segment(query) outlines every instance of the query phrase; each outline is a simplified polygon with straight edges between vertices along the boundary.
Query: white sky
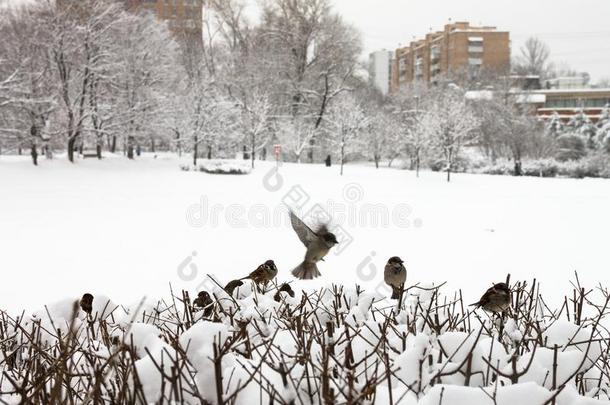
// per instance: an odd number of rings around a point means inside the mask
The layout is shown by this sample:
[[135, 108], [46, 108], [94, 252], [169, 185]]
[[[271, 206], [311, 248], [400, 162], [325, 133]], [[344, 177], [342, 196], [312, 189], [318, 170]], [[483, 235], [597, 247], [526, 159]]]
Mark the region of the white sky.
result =
[[[469, 21], [473, 24], [491, 25], [511, 32], [513, 54], [515, 54], [528, 36], [537, 36], [549, 45], [553, 62], [566, 63], [575, 70], [589, 72], [594, 81], [610, 77], [610, 0], [331, 0], [337, 12], [361, 31], [365, 49], [365, 55], [374, 50], [383, 49], [393, 50], [400, 44], [407, 44], [415, 37], [420, 38], [432, 29], [439, 30], [449, 21]], [[0, 0], [0, 1], [17, 2], [24, 0]], [[255, 5], [258, 0], [246, 0]]]

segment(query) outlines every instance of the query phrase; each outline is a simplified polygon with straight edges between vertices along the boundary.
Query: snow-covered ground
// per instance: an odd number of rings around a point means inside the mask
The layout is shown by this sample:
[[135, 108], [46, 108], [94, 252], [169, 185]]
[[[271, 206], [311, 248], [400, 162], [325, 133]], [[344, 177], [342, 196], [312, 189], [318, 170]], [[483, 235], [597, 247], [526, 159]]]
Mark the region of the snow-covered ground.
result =
[[[585, 285], [610, 284], [607, 235], [610, 228], [610, 182], [606, 180], [539, 179], [457, 174], [448, 185], [443, 174], [424, 172], [416, 179], [414, 172], [349, 164], [341, 177], [337, 166], [283, 164], [276, 177], [273, 162], [260, 162], [250, 175], [232, 176], [180, 171], [179, 164], [188, 160], [168, 156], [144, 157], [133, 162], [121, 157], [85, 160], [73, 165], [62, 159], [41, 162], [36, 168], [27, 160], [0, 156], [0, 307], [9, 311], [32, 310], [57, 299], [89, 292], [109, 295], [117, 302], [135, 302], [143, 296], [167, 296], [171, 282], [174, 291], [184, 288], [194, 292], [207, 286], [205, 274], [214, 274], [222, 283], [247, 274], [268, 258], [274, 259], [279, 269], [279, 281], [293, 280], [290, 270], [299, 263], [305, 250], [290, 227], [283, 203], [302, 205], [304, 213], [319, 202], [352, 239], [319, 265], [323, 278], [299, 285], [316, 286], [337, 282], [353, 286], [356, 282], [370, 289], [381, 289], [384, 262], [392, 255], [402, 256], [409, 272], [408, 282], [449, 282], [443, 289], [447, 293], [462, 288], [465, 300], [475, 302], [492, 282], [503, 280], [510, 271], [513, 280], [537, 278], [542, 284], [542, 293], [557, 301], [572, 288], [569, 283], [576, 269]], [[303, 206], [295, 196], [308, 196]]]

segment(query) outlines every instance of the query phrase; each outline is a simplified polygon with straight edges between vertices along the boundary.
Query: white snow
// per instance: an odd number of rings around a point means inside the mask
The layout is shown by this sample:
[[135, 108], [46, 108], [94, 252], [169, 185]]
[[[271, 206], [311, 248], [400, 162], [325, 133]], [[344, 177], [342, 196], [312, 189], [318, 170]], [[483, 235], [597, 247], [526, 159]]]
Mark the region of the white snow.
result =
[[[13, 311], [32, 310], [64, 297], [79, 297], [85, 292], [108, 295], [118, 302], [137, 302], [143, 297], [167, 296], [170, 281], [175, 292], [185, 287], [191, 294], [214, 286], [205, 276], [213, 273], [221, 284], [248, 274], [266, 259], [273, 258], [279, 269], [279, 281], [293, 280], [289, 271], [302, 260], [304, 249], [288, 223], [284, 203], [295, 204], [285, 196], [307, 195], [304, 212], [317, 204], [335, 209], [334, 218], [354, 240], [319, 264], [323, 277], [312, 282], [293, 282], [293, 289], [305, 285], [309, 288], [337, 282], [352, 286], [358, 282], [371, 293], [388, 293], [381, 279], [386, 258], [397, 254], [407, 262], [408, 283], [449, 281], [443, 291], [462, 289], [466, 301], [475, 302], [492, 282], [503, 280], [510, 271], [513, 280], [537, 278], [542, 284], [542, 293], [558, 303], [569, 289], [574, 270], [578, 270], [582, 283], [610, 285], [607, 264], [607, 231], [610, 227], [610, 217], [606, 214], [610, 201], [610, 184], [605, 180], [545, 179], [456, 174], [449, 184], [442, 173], [422, 172], [420, 178], [408, 171], [349, 164], [341, 177], [338, 166], [284, 164], [275, 176], [275, 163], [258, 161], [251, 175], [231, 176], [180, 171], [179, 165], [190, 160], [161, 155], [155, 160], [149, 155], [132, 162], [122, 157], [79, 161], [74, 166], [60, 157], [52, 161], [42, 160], [38, 168], [27, 160], [0, 156], [0, 265], [4, 276], [0, 288], [0, 307]], [[377, 209], [388, 216], [375, 215]]]

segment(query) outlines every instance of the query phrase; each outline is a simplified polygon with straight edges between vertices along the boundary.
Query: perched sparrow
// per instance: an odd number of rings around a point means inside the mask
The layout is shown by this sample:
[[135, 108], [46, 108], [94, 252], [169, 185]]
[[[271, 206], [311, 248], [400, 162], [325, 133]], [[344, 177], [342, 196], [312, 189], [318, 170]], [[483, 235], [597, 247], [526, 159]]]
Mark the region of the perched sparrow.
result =
[[203, 309], [204, 311], [204, 317], [208, 317], [212, 314], [213, 310], [213, 301], [210, 296], [208, 292], [204, 291], [200, 291], [197, 298], [193, 302], [194, 309], [197, 311]]
[[295, 294], [291, 287], [289, 283], [283, 283], [279, 288], [274, 296], [274, 300], [277, 302], [281, 302], [281, 292], [287, 292], [290, 297], [294, 298]]
[[292, 274], [299, 279], [312, 279], [321, 275], [317, 267], [317, 263], [327, 255], [330, 249], [338, 243], [337, 239], [333, 233], [329, 232], [326, 225], [321, 225], [315, 232], [305, 224], [291, 211], [290, 216], [292, 226], [301, 241], [306, 246], [306, 251], [304, 261], [292, 271]]
[[227, 293], [228, 294], [232, 296], [235, 289], [243, 285], [243, 282], [240, 280], [233, 280], [229, 282], [224, 288]]
[[256, 269], [252, 272], [246, 277], [245, 277], [240, 280], [248, 279], [252, 280], [255, 284], [266, 284], [274, 278], [277, 274], [278, 270], [273, 260], [268, 260], [262, 264]]
[[91, 315], [92, 309], [93, 299], [94, 299], [93, 295], [89, 293], [85, 293], [82, 297], [79, 303], [82, 310], [86, 313], [90, 315]]
[[403, 264], [404, 263], [399, 257], [395, 256], [390, 258], [385, 266], [384, 273], [384, 279], [385, 283], [392, 287], [392, 299], [399, 299], [401, 290], [404, 286], [406, 280], [407, 272]]
[[499, 283], [495, 284], [485, 292], [479, 301], [470, 306], [482, 307], [484, 310], [495, 313], [505, 311], [510, 307], [511, 299], [510, 291], [506, 283]]

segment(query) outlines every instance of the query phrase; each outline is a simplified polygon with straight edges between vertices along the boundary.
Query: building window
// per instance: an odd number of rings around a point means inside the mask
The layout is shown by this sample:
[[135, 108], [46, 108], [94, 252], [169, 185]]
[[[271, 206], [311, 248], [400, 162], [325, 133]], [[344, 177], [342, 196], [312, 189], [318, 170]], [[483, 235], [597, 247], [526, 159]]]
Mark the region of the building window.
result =
[[484, 50], [484, 44], [483, 37], [469, 37], [468, 40], [468, 51], [471, 56], [475, 55], [482, 54]]

